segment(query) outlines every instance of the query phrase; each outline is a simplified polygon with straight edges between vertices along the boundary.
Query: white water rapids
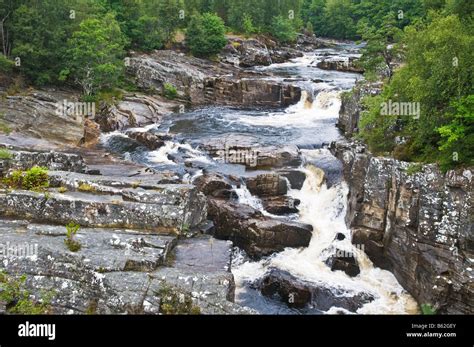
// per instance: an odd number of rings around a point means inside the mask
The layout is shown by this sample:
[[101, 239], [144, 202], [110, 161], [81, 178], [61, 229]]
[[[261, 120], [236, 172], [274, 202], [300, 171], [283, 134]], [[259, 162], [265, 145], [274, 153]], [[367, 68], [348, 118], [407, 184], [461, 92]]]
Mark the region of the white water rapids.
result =
[[[363, 314], [393, 314], [416, 313], [418, 309], [415, 301], [400, 285], [392, 273], [375, 267], [364, 252], [351, 244], [351, 233], [345, 223], [348, 188], [344, 182], [328, 188], [325, 184], [320, 185], [320, 177], [310, 164], [300, 168], [305, 172], [307, 177], [301, 190], [290, 190], [289, 195], [301, 201], [299, 208], [299, 222], [311, 224], [314, 229], [309, 247], [302, 249], [288, 249], [269, 258], [256, 262], [246, 262], [233, 268], [237, 286], [235, 302], [239, 303], [239, 297], [248, 290], [246, 284], [261, 278], [269, 267], [275, 267], [289, 272], [296, 277], [310, 282], [319, 283], [334, 290], [339, 289], [345, 292], [365, 292], [373, 295], [375, 300], [364, 305], [356, 312]], [[288, 109], [287, 115], [270, 115], [265, 119], [258, 119], [258, 122], [277, 127], [280, 126], [304, 124], [311, 122], [320, 117], [337, 117], [340, 106], [339, 94], [335, 92], [321, 92], [313, 103], [308, 102], [306, 93], [300, 103]], [[328, 255], [325, 250], [336, 243], [338, 249], [353, 253], [358, 262], [361, 272], [358, 276], [352, 278], [341, 271], [332, 271], [324, 262]], [[250, 195], [243, 187], [238, 193], [240, 202], [262, 209], [258, 199]], [[302, 150], [304, 157], [317, 156], [327, 150]], [[336, 233], [342, 233], [347, 237], [341, 241], [335, 241]], [[333, 313], [341, 310], [335, 307], [326, 312]]]

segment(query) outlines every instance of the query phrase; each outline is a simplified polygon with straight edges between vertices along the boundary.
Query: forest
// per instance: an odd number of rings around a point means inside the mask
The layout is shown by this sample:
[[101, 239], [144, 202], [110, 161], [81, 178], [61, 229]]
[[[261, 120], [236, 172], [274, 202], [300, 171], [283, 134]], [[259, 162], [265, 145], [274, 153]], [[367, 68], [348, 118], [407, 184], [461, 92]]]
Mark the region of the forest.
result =
[[[474, 97], [473, 93], [474, 29], [474, 2], [466, 0], [43, 0], [0, 0], [0, 37], [1, 43], [0, 74], [12, 77], [8, 91], [12, 93], [28, 85], [66, 85], [80, 88], [85, 99], [95, 99], [100, 93], [135, 88], [125, 77], [123, 59], [130, 50], [145, 52], [173, 47], [176, 42], [185, 40], [189, 53], [199, 57], [211, 58], [220, 52], [227, 43], [226, 34], [247, 36], [268, 35], [281, 44], [291, 45], [301, 33], [343, 40], [366, 42], [361, 62], [367, 80], [382, 80], [385, 86], [381, 95], [366, 98], [359, 136], [375, 154], [389, 154], [399, 159], [418, 162], [438, 162], [445, 168], [472, 165], [474, 158]], [[380, 116], [380, 105], [389, 101], [414, 102], [420, 104], [420, 116], [415, 118], [391, 116]]]

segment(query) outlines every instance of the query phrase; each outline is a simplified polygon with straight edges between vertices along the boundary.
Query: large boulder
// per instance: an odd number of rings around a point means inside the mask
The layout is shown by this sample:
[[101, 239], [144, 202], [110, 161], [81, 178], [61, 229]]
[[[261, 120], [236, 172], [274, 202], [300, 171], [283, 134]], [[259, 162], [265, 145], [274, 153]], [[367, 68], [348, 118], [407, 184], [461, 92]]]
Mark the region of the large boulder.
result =
[[0, 103], [0, 112], [3, 116], [2, 121], [13, 131], [15, 135], [20, 134], [29, 138], [40, 139], [59, 146], [70, 145], [78, 145], [83, 137], [84, 133], [83, 122], [85, 115], [79, 116], [70, 116], [58, 111], [64, 102], [79, 102], [79, 94], [69, 91], [51, 90], [35, 91], [28, 92], [24, 95], [5, 96]]
[[333, 271], [341, 271], [345, 272], [348, 276], [353, 277], [357, 276], [360, 272], [360, 269], [356, 259], [354, 256], [354, 253], [343, 250], [336, 248], [333, 255], [330, 256], [325, 262], [331, 269]]
[[150, 150], [154, 151], [160, 148], [165, 145], [165, 141], [169, 141], [173, 138], [169, 135], [165, 134], [154, 134], [149, 132], [139, 131], [130, 131], [126, 133], [129, 138], [133, 139], [141, 144]]
[[94, 147], [99, 143], [101, 134], [100, 125], [90, 119], [85, 119], [84, 124], [84, 135], [80, 142], [81, 146], [88, 148], [92, 148]]
[[296, 58], [304, 56], [302, 52], [288, 47], [279, 47], [281, 48], [277, 48], [270, 51], [271, 58], [273, 63], [277, 64], [282, 63], [284, 63]]
[[193, 183], [204, 195], [216, 198], [228, 199], [232, 197], [233, 194], [232, 187], [230, 180], [226, 178], [221, 175], [214, 173], [210, 173], [197, 177]]
[[255, 39], [246, 39], [248, 40], [243, 40], [235, 44], [237, 50], [240, 54], [240, 67], [266, 66], [272, 64], [272, 59], [269, 51], [266, 45]]
[[228, 135], [221, 135], [203, 140], [200, 147], [209, 153], [208, 154], [218, 160], [226, 163], [243, 165], [252, 170], [275, 168], [298, 167], [302, 162], [301, 153], [296, 145], [272, 146], [263, 146], [259, 143], [257, 138], [251, 135], [233, 134]]
[[113, 104], [103, 101], [99, 103], [98, 111], [95, 116], [94, 121], [99, 124], [102, 132], [109, 132], [134, 127], [141, 127], [146, 125], [159, 123], [164, 115], [172, 114], [181, 104], [177, 101], [169, 100], [163, 97], [157, 96], [151, 96], [143, 94], [128, 94], [123, 97], [123, 100], [118, 100]]
[[288, 188], [286, 179], [276, 174], [262, 174], [255, 177], [251, 177], [246, 179], [246, 184], [248, 189], [252, 194], [260, 197], [277, 196], [281, 196], [287, 194]]
[[310, 305], [319, 310], [323, 311], [327, 311], [333, 307], [343, 308], [354, 313], [365, 304], [374, 300], [374, 296], [370, 293], [353, 291], [342, 288], [334, 288], [324, 285], [324, 283], [315, 283], [299, 279], [290, 273], [286, 271], [275, 268], [270, 268], [261, 280], [259, 281], [258, 286], [263, 295], [271, 297], [277, 297], [291, 307], [301, 308]]
[[135, 55], [127, 60], [127, 72], [134, 77], [137, 85], [142, 88], [163, 93], [165, 84], [172, 84], [177, 90], [179, 98], [196, 105], [212, 104], [244, 107], [249, 106], [284, 107], [297, 103], [301, 97], [301, 88], [290, 84], [262, 79], [261, 75], [250, 72], [245, 72], [235, 66], [215, 63], [206, 60], [187, 56], [171, 51], [163, 50], [147, 55]]
[[344, 72], [362, 73], [364, 72], [363, 68], [362, 68], [357, 65], [358, 59], [351, 57], [344, 59], [339, 59], [331, 57], [333, 58], [328, 58], [318, 62], [316, 66], [321, 69], [326, 70], [334, 70]]
[[287, 214], [296, 213], [299, 211], [297, 207], [300, 203], [300, 200], [291, 197], [285, 196], [276, 196], [272, 197], [268, 197], [262, 198], [262, 204], [265, 210], [270, 213], [276, 215], [283, 215]]
[[312, 226], [300, 223], [272, 219], [265, 217], [258, 211], [249, 206], [227, 201], [214, 199], [209, 199], [209, 205], [208, 214], [210, 219], [214, 222], [215, 228], [215, 236], [221, 239], [225, 239], [233, 241], [235, 245], [240, 247], [245, 250], [250, 257], [257, 258], [281, 251], [287, 247], [307, 247], [312, 237]]
[[279, 175], [285, 177], [288, 181], [292, 189], [294, 189], [301, 190], [305, 181], [306, 181], [306, 173], [300, 170], [294, 169], [280, 169], [276, 171]]

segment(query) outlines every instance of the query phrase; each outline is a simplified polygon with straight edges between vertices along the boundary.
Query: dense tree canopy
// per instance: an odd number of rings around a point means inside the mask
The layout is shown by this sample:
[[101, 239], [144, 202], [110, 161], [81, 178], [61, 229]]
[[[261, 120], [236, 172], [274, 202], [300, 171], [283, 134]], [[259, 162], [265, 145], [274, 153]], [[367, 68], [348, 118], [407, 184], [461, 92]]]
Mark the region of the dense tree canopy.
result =
[[[474, 33], [472, 20], [462, 21], [457, 14], [444, 15], [431, 13], [431, 20], [426, 23], [407, 27], [402, 41], [404, 65], [394, 73], [392, 80], [385, 87], [382, 96], [367, 99], [368, 109], [362, 120], [361, 135], [376, 152], [392, 152], [401, 159], [420, 161], [439, 161], [445, 168], [462, 164], [471, 164], [474, 156], [473, 125], [474, 110], [472, 100], [474, 92], [474, 68], [472, 62], [474, 58]], [[412, 102], [420, 104], [420, 117], [380, 117], [380, 104], [387, 101], [398, 102]], [[397, 143], [396, 138], [404, 138], [405, 141]]]
[[[361, 120], [361, 136], [375, 152], [388, 153], [405, 160], [438, 161], [446, 167], [473, 164], [473, 92], [474, 2], [470, 0], [40, 0], [0, 0], [0, 74], [18, 73], [29, 82], [36, 85], [66, 83], [79, 86], [85, 95], [94, 95], [102, 90], [116, 87], [123, 76], [123, 59], [127, 50], [148, 51], [168, 47], [179, 37], [185, 37], [190, 53], [204, 57], [218, 54], [226, 43], [225, 33], [243, 34], [248, 37], [257, 34], [271, 35], [278, 42], [293, 44], [299, 32], [314, 33], [318, 36], [366, 41], [361, 64], [366, 70], [366, 78], [383, 80], [385, 86], [381, 95], [365, 99], [366, 110]], [[389, 101], [419, 103], [420, 117], [389, 117], [380, 115], [381, 104]]]

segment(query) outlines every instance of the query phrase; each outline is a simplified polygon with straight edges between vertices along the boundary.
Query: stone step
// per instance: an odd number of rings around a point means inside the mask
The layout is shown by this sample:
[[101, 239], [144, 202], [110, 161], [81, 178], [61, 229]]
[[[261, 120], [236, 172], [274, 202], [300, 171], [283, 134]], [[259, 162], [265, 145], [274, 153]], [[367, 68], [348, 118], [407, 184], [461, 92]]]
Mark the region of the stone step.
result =
[[18, 190], [14, 191], [0, 190], [0, 216], [23, 218], [37, 222], [65, 225], [71, 221], [86, 227], [101, 227], [124, 228], [147, 230], [151, 232], [180, 234], [188, 232], [207, 220], [207, 206], [205, 197], [192, 186], [184, 185], [164, 185], [153, 191], [137, 190], [124, 190], [118, 195], [106, 195], [78, 192], [68, 192], [63, 194], [52, 192], [40, 193]]
[[[33, 259], [45, 254], [49, 254], [51, 258], [67, 256], [72, 256], [83, 261], [87, 269], [101, 273], [119, 271], [153, 271], [165, 263], [169, 254], [177, 244], [176, 236], [153, 235], [135, 230], [94, 228], [80, 228], [74, 238], [82, 247], [76, 252], [71, 252], [64, 243], [67, 233], [66, 227], [42, 224], [32, 224], [24, 220], [0, 220], [0, 237], [1, 243], [4, 247], [3, 252], [0, 252], [0, 257], [15, 259], [20, 262], [15, 270], [26, 272], [26, 269], [21, 269], [21, 260], [25, 255]], [[39, 259], [39, 261], [46, 261], [47, 259]], [[28, 245], [28, 251], [24, 246]]]
[[12, 158], [4, 163], [7, 169], [18, 169], [25, 170], [35, 166], [47, 167], [50, 170], [58, 170], [80, 172], [84, 172], [87, 168], [83, 159], [80, 155], [71, 153], [66, 153], [54, 151], [32, 151], [26, 148], [16, 147], [6, 144], [0, 143], [0, 148], [8, 149]]
[[75, 190], [82, 184], [90, 185], [100, 191], [109, 192], [115, 191], [107, 188], [123, 189], [124, 188], [139, 188], [152, 190], [163, 184], [168, 183], [173, 179], [168, 175], [153, 174], [151, 175], [136, 177], [113, 176], [101, 175], [92, 175], [73, 172], [61, 171], [52, 171], [48, 172], [50, 184], [53, 187], [58, 187], [62, 186], [70, 189]]
[[207, 314], [240, 314], [253, 312], [233, 303], [235, 284], [230, 268], [232, 244], [205, 236], [197, 238], [179, 240], [175, 237], [148, 234], [136, 230], [120, 229], [81, 228], [76, 237], [83, 247], [77, 252], [70, 252], [64, 244], [66, 233], [65, 227], [40, 224], [32, 224], [24, 220], [0, 220], [0, 245], [7, 245], [11, 250], [17, 246], [32, 248], [33, 254], [16, 256], [10, 251], [0, 252], [0, 269], [13, 277], [26, 276], [25, 287], [34, 299], [42, 298], [45, 293], [51, 293], [50, 311], [55, 314], [138, 314], [161, 314], [161, 304], [168, 296], [192, 298], [193, 305], [199, 307], [200, 313]]

